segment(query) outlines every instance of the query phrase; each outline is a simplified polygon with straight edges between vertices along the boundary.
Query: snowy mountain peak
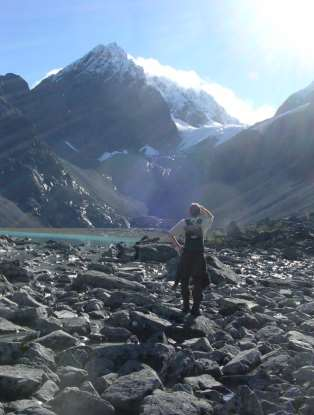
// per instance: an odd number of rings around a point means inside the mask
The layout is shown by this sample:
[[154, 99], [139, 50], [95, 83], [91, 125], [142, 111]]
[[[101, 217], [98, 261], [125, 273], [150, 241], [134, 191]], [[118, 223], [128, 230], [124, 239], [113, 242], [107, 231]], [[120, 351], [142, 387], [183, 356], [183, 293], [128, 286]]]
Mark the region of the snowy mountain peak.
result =
[[117, 75], [121, 77], [129, 76], [144, 79], [144, 72], [142, 68], [136, 65], [133, 61], [129, 59], [127, 53], [116, 43], [114, 42], [107, 45], [98, 45], [81, 58], [66, 67], [55, 76], [55, 79], [59, 79], [69, 72], [75, 72], [80, 74], [89, 73], [95, 73], [101, 75]]
[[194, 127], [201, 127], [206, 125], [215, 123], [226, 124], [240, 124], [239, 121], [232, 117], [217, 103], [213, 97], [203, 90], [199, 89], [185, 88], [179, 85], [175, 82], [167, 78], [158, 76], [152, 76], [146, 75], [148, 83], [159, 91], [169, 106], [172, 114], [175, 118], [189, 124]]
[[96, 59], [97, 58], [101, 56], [105, 56], [109, 58], [117, 58], [123, 60], [127, 59], [127, 53], [115, 42], [113, 42], [106, 45], [100, 44], [95, 47], [86, 55], [85, 56], [89, 55], [93, 55]]

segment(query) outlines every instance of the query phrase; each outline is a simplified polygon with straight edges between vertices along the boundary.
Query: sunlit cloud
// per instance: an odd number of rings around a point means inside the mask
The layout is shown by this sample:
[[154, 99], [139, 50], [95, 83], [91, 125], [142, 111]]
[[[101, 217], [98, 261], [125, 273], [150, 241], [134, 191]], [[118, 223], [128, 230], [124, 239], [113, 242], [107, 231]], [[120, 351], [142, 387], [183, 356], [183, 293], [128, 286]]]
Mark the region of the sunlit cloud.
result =
[[45, 74], [42, 78], [34, 83], [31, 88], [33, 89], [34, 88], [41, 82], [45, 79], [52, 75], [55, 75], [56, 74], [64, 68], [55, 68], [53, 69], [52, 69]]
[[[203, 79], [194, 70], [182, 70], [176, 69], [168, 65], [162, 65], [157, 59], [138, 57], [136, 58], [129, 56], [137, 64], [143, 67], [146, 74], [153, 76], [160, 76], [165, 77], [175, 82], [179, 85], [185, 88], [192, 88], [198, 90], [203, 90], [214, 97], [217, 102], [224, 107], [229, 114], [237, 118], [242, 122], [246, 124], [251, 124], [272, 117], [275, 112], [275, 108], [270, 105], [257, 106], [251, 101], [240, 97], [231, 89], [214, 82], [209, 82]], [[259, 76], [256, 72], [254, 76]]]

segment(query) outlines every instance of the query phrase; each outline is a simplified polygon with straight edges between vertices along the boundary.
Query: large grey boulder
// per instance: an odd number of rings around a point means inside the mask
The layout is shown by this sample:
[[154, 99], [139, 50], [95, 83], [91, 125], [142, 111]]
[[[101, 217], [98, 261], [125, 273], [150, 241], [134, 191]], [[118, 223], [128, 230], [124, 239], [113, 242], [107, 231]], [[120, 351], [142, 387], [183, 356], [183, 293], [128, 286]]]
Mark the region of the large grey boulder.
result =
[[130, 313], [131, 323], [131, 330], [139, 335], [150, 335], [156, 332], [165, 331], [167, 327], [171, 326], [170, 322], [166, 320], [161, 318], [157, 315], [153, 313], [144, 313], [139, 311], [135, 311]]
[[14, 334], [10, 335], [0, 335], [0, 365], [8, 365], [15, 364], [17, 360], [21, 357], [22, 353], [22, 346], [25, 342], [25, 338], [24, 334], [20, 335], [21, 334]]
[[61, 384], [61, 388], [63, 388], [69, 386], [79, 386], [83, 381], [87, 380], [88, 376], [88, 372], [86, 370], [70, 366], [61, 366], [60, 368], [59, 366], [57, 373], [60, 378]]
[[103, 288], [110, 290], [128, 290], [142, 292], [146, 291], [146, 287], [142, 284], [111, 275], [106, 274], [101, 272], [91, 270], [77, 276], [73, 283], [73, 288], [79, 290], [85, 287]]
[[23, 332], [30, 331], [20, 326], [15, 324], [8, 320], [2, 317], [0, 317], [0, 335], [4, 334], [8, 334], [20, 332]]
[[214, 284], [219, 285], [229, 284], [236, 285], [240, 282], [239, 276], [229, 267], [222, 263], [218, 258], [213, 255], [207, 255], [206, 258], [207, 266], [210, 279]]
[[60, 393], [51, 401], [49, 401], [49, 404], [58, 415], [75, 415], [79, 414], [98, 415], [113, 415], [115, 412], [113, 406], [108, 402], [99, 397], [74, 387], [66, 388]]
[[103, 328], [100, 331], [101, 335], [102, 335], [104, 340], [106, 341], [113, 342], [127, 341], [127, 340], [132, 334], [128, 329], [121, 327], [116, 327], [105, 324]]
[[304, 384], [308, 382], [310, 382], [312, 385], [314, 381], [314, 366], [305, 366], [303, 367], [302, 367], [293, 373], [295, 379], [298, 384]]
[[7, 319], [10, 321], [11, 321], [15, 319], [16, 312], [18, 311], [18, 305], [12, 301], [5, 297], [1, 297], [3, 298], [0, 298], [0, 317]]
[[18, 307], [18, 308], [15, 313], [14, 318], [14, 322], [18, 324], [25, 325], [29, 327], [37, 330], [38, 328], [38, 323], [48, 318], [47, 307]]
[[299, 311], [306, 314], [310, 315], [314, 315], [314, 301], [307, 303], [305, 303], [297, 307], [297, 311]]
[[9, 298], [20, 306], [27, 307], [46, 307], [41, 303], [39, 302], [25, 290], [20, 290], [20, 291], [13, 293]]
[[81, 345], [79, 346], [72, 347], [59, 353], [58, 356], [57, 360], [59, 365], [67, 366], [71, 366], [79, 368], [84, 368], [85, 365], [90, 357], [91, 352], [91, 348], [87, 346]]
[[263, 341], [267, 341], [271, 343], [279, 343], [283, 342], [284, 338], [284, 330], [279, 327], [275, 325], [266, 325], [266, 326], [260, 329], [256, 334], [257, 341], [258, 340]]
[[232, 415], [236, 414], [251, 415], [263, 415], [265, 414], [261, 403], [254, 391], [247, 386], [240, 386], [238, 393], [234, 395], [229, 401], [218, 410], [216, 412], [217, 415]]
[[62, 319], [63, 329], [65, 332], [72, 334], [76, 334], [75, 333], [82, 336], [87, 336], [89, 335], [91, 330], [90, 327], [90, 323], [87, 317], [73, 317], [71, 318], [64, 318]]
[[261, 354], [258, 349], [252, 349], [246, 350], [241, 352], [235, 356], [232, 360], [225, 365], [222, 370], [224, 375], [236, 375], [243, 374], [247, 373], [258, 365], [261, 361]]
[[314, 318], [307, 320], [302, 323], [301, 325], [301, 329], [305, 332], [310, 335], [310, 334], [314, 332]]
[[47, 402], [53, 399], [56, 394], [59, 390], [58, 386], [55, 382], [51, 380], [47, 380], [35, 394], [34, 396], [39, 400], [43, 402]]
[[191, 376], [195, 375], [195, 359], [191, 350], [183, 350], [176, 353], [169, 366], [167, 380], [170, 384], [174, 384], [181, 381], [184, 377]]
[[203, 375], [188, 377], [184, 378], [184, 383], [190, 385], [193, 389], [194, 390], [205, 390], [218, 388], [222, 386], [220, 382], [216, 381], [211, 375], [207, 374], [203, 374]]
[[143, 347], [143, 353], [141, 357], [141, 361], [142, 360], [156, 371], [162, 380], [164, 380], [170, 365], [172, 362], [176, 352], [174, 347], [170, 344], [156, 343], [146, 343]]
[[176, 325], [175, 324], [165, 328], [165, 332], [167, 336], [172, 338], [180, 342], [184, 342], [186, 339], [190, 339], [204, 337], [208, 337], [209, 341], [213, 341], [215, 337], [215, 334], [219, 329], [215, 323], [211, 320], [205, 316], [200, 315], [196, 318], [189, 318], [184, 321], [184, 324]]
[[106, 359], [108, 358], [93, 356], [87, 363], [85, 367], [88, 372], [89, 376], [89, 378], [93, 380], [99, 377], [103, 376], [112, 372], [114, 368], [114, 364], [112, 360]]
[[156, 303], [152, 305], [151, 310], [156, 314], [161, 317], [166, 319], [169, 320], [181, 321], [182, 319], [182, 310], [179, 308], [170, 305], [166, 303], [164, 303], [156, 302]]
[[135, 304], [139, 306], [145, 306], [147, 307], [156, 302], [156, 300], [151, 294], [131, 291], [121, 290], [116, 290], [118, 291], [113, 291], [110, 298], [108, 299], [107, 304], [113, 307], [119, 306], [124, 303], [131, 303]]
[[32, 343], [27, 346], [24, 346], [24, 352], [18, 362], [21, 363], [25, 363], [40, 368], [44, 366], [49, 368], [54, 369], [56, 365], [55, 360], [55, 353], [50, 349], [38, 343]]
[[41, 385], [43, 381], [44, 371], [40, 369], [35, 369], [28, 366], [22, 365], [18, 365], [12, 366], [4, 365], [0, 367], [0, 399], [7, 401], [11, 401], [19, 399], [24, 399], [32, 396]]
[[303, 333], [293, 330], [291, 331], [290, 331], [286, 334], [286, 338], [288, 341], [289, 346], [294, 350], [299, 351], [312, 350], [314, 346], [314, 337], [310, 335], [304, 335]]
[[[143, 353], [143, 346], [139, 344], [113, 343], [106, 343], [95, 346], [91, 354], [90, 362], [94, 361], [95, 363], [93, 365], [102, 359], [107, 362], [106, 365], [109, 369], [115, 367], [118, 369], [128, 360], [139, 360]], [[89, 371], [90, 363], [86, 367]], [[110, 362], [110, 366], [108, 366], [108, 362]]]
[[125, 310], [120, 310], [111, 314], [111, 315], [107, 321], [106, 319], [106, 323], [111, 326], [129, 329], [130, 328], [131, 320], [129, 311]]
[[194, 371], [196, 375], [207, 374], [211, 375], [212, 376], [216, 379], [221, 377], [222, 373], [220, 367], [217, 362], [213, 361], [213, 360], [203, 357], [204, 358], [199, 358], [195, 360], [195, 366]]
[[74, 346], [78, 344], [78, 340], [73, 336], [67, 333], [62, 330], [59, 330], [52, 332], [47, 335], [37, 339], [36, 342], [41, 344], [44, 346], [56, 351], [61, 351], [69, 348]]
[[223, 297], [219, 300], [219, 304], [220, 308], [219, 310], [221, 314], [225, 316], [231, 315], [237, 312], [238, 311], [245, 311], [250, 310], [254, 311], [254, 310], [257, 306], [258, 305], [254, 302], [249, 300], [238, 298], [233, 298]]
[[138, 261], [151, 262], [149, 261], [158, 262], [165, 262], [169, 261], [172, 257], [177, 257], [177, 252], [171, 245], [163, 244], [157, 244], [141, 245], [137, 245], [138, 253]]
[[209, 341], [206, 337], [201, 337], [199, 338], [194, 338], [186, 340], [182, 343], [182, 347], [184, 348], [188, 348], [194, 351], [198, 351], [209, 352], [213, 351], [213, 347], [211, 345]]
[[132, 411], [139, 407], [145, 397], [153, 392], [156, 388], [163, 388], [161, 381], [155, 371], [148, 367], [144, 369], [122, 376], [107, 389], [103, 394], [103, 398], [109, 401], [117, 410]]
[[21, 265], [19, 260], [15, 260], [13, 261], [4, 261], [0, 263], [0, 273], [2, 273], [11, 283], [22, 282], [26, 282], [26, 283], [33, 279], [33, 275], [32, 272], [31, 272]]
[[199, 399], [189, 393], [183, 392], [165, 392], [158, 389], [151, 395], [146, 397], [144, 400], [140, 410], [140, 415], [213, 415], [213, 408], [211, 404], [205, 400]]

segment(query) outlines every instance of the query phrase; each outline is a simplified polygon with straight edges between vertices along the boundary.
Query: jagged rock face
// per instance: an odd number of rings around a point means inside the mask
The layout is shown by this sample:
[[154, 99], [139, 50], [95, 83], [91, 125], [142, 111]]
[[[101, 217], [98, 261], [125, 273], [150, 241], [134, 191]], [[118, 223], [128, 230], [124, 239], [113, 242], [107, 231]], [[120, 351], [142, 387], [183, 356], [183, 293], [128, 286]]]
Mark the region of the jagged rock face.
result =
[[9, 103], [13, 105], [19, 106], [21, 101], [29, 91], [28, 83], [21, 77], [11, 73], [9, 73], [3, 76], [0, 76], [0, 95]]
[[[76, 156], [78, 160], [87, 157], [95, 160], [101, 157], [103, 153], [118, 150], [137, 150], [147, 144], [159, 149], [169, 149], [177, 145], [177, 130], [171, 118], [167, 105], [157, 90], [147, 85], [142, 69], [136, 66], [117, 45], [98, 46], [81, 59], [64, 69], [56, 75], [48, 78], [31, 91], [30, 96], [24, 107], [24, 112], [35, 122], [38, 135], [48, 143], [61, 154], [69, 157]], [[65, 142], [69, 142], [77, 151], [70, 149]]]
[[33, 136], [33, 131], [31, 123], [23, 116], [20, 110], [12, 105], [0, 94], [0, 160], [6, 160], [8, 156], [22, 153], [29, 145]]
[[[49, 226], [81, 226], [85, 227], [100, 226], [125, 226], [125, 221], [109, 206], [105, 203], [100, 203], [96, 200], [65, 171], [63, 166], [45, 144], [35, 140], [33, 128], [31, 123], [14, 104], [27, 91], [21, 78], [12, 75], [1, 78], [0, 101], [0, 159], [1, 163], [0, 176], [0, 194], [6, 205], [1, 207], [8, 220], [8, 224], [19, 223], [17, 216], [23, 212], [20, 223], [32, 225], [39, 223]], [[12, 202], [14, 208], [10, 217], [8, 208]], [[29, 222], [24, 215], [29, 216]]]
[[215, 122], [222, 124], [239, 124], [239, 121], [229, 115], [224, 108], [219, 105], [212, 96], [201, 90], [198, 91], [194, 89], [182, 87], [167, 78], [154, 76], [147, 76], [148, 83], [158, 90], [159, 90], [169, 106], [172, 114], [175, 118], [179, 119], [195, 127], [198, 127]]
[[27, 83], [19, 76], [12, 74], [8, 74], [4, 76], [0, 76], [0, 159], [4, 160], [11, 155], [21, 154], [29, 146], [34, 134], [32, 124], [22, 113], [19, 107], [24, 98], [28, 94], [29, 90]]
[[61, 227], [125, 226], [125, 221], [108, 205], [99, 203], [90, 196], [88, 192], [73, 179], [64, 169], [62, 165], [46, 146], [34, 140], [31, 145], [24, 154], [17, 157], [12, 157], [2, 162], [0, 174], [0, 182], [1, 194], [6, 198], [12, 201], [24, 212], [38, 218], [43, 225]]

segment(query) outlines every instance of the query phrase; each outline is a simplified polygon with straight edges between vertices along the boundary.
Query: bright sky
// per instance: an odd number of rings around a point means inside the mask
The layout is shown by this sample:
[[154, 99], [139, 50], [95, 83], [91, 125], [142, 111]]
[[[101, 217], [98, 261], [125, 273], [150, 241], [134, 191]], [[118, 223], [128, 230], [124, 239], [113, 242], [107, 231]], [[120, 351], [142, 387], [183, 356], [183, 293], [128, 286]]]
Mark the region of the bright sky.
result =
[[200, 84], [213, 95], [231, 113], [245, 122], [252, 122], [268, 117], [292, 93], [306, 86], [314, 80], [314, 27], [313, 23], [314, 5], [313, 0], [52, 0], [1, 0], [0, 29], [0, 73], [14, 72], [20, 74], [32, 85], [50, 71], [64, 66], [83, 55], [97, 44], [115, 41], [134, 57], [140, 57], [147, 70], [161, 73], [165, 71], [188, 85]]

